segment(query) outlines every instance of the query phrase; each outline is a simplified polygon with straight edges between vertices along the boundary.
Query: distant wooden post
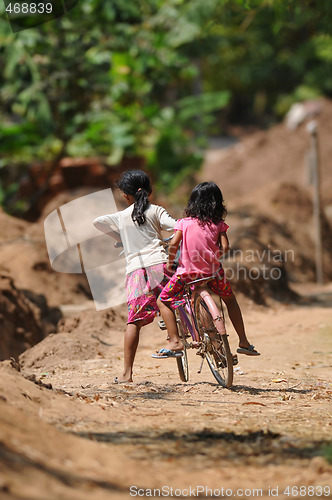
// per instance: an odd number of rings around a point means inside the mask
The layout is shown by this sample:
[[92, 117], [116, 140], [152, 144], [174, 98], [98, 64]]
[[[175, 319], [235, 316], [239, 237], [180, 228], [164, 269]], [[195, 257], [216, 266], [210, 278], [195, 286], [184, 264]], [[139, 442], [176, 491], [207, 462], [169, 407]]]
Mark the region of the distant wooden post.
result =
[[313, 218], [314, 224], [315, 246], [316, 279], [317, 284], [323, 284], [323, 273], [322, 250], [321, 212], [321, 203], [320, 180], [320, 171], [318, 147], [318, 129], [316, 121], [310, 121], [307, 126], [307, 130], [310, 134], [311, 138], [311, 161], [313, 192]]

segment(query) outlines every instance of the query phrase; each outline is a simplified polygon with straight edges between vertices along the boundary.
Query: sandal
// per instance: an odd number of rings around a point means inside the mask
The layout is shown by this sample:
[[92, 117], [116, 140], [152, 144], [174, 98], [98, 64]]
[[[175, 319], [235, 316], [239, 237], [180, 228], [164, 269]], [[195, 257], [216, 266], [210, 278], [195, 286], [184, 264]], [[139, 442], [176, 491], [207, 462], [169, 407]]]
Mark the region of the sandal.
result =
[[250, 346], [246, 348], [242, 347], [240, 347], [237, 349], [237, 353], [243, 354], [251, 356], [259, 356], [260, 354], [255, 348], [253, 345], [250, 345]]
[[175, 358], [183, 356], [183, 352], [182, 350], [178, 351], [174, 351], [166, 348], [162, 348], [156, 353], [151, 355], [152, 358], [159, 358], [157, 359], [166, 358]]

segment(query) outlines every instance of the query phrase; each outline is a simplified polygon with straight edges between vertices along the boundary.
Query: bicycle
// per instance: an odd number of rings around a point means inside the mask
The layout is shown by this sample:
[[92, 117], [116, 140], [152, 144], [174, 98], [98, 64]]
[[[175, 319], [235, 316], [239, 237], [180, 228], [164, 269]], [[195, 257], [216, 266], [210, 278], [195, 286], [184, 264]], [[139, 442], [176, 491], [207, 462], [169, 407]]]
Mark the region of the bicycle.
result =
[[[208, 291], [204, 286], [211, 280], [215, 278], [214, 275], [189, 282], [184, 285], [184, 290], [183, 297], [186, 302], [184, 306], [180, 306], [174, 310], [175, 314], [178, 332], [183, 344], [183, 352], [182, 356], [176, 358], [179, 375], [181, 380], [185, 382], [189, 381], [189, 370], [187, 350], [193, 348], [197, 350], [196, 354], [202, 357], [202, 361], [198, 373], [201, 373], [205, 358], [213, 375], [219, 384], [227, 388], [231, 387], [233, 380], [233, 365], [236, 365], [238, 361], [236, 355], [232, 355], [229, 344], [225, 326], [225, 321], [222, 303], [220, 296], [220, 311]], [[167, 250], [167, 243], [173, 238], [170, 237], [164, 240]], [[119, 247], [123, 244], [118, 243], [114, 246]]]
[[189, 381], [189, 371], [187, 349], [197, 349], [196, 354], [202, 357], [202, 363], [197, 373], [201, 373], [202, 368], [205, 358], [213, 375], [219, 384], [227, 388], [231, 387], [233, 380], [233, 365], [237, 364], [237, 356], [232, 354], [230, 348], [226, 331], [224, 315], [222, 303], [220, 297], [220, 311], [205, 286], [214, 276], [195, 280], [188, 283], [184, 286], [183, 298], [185, 299], [185, 305], [175, 309], [175, 313], [178, 330], [179, 335], [183, 343], [183, 356], [176, 358], [179, 375], [181, 380], [185, 382]]

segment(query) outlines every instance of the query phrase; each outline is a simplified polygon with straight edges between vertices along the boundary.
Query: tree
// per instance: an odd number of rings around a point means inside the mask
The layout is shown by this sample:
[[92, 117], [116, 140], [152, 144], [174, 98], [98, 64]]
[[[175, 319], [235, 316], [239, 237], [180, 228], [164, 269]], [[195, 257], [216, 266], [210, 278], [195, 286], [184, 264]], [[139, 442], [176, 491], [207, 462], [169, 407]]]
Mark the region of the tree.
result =
[[[198, 168], [201, 157], [192, 149], [192, 116], [198, 112], [204, 116], [227, 102], [228, 93], [214, 92], [212, 96], [197, 96], [197, 107], [195, 111], [195, 99], [187, 100], [181, 98], [191, 93], [191, 86], [198, 70], [187, 49], [188, 45], [204, 37], [203, 26], [207, 15], [201, 7], [201, 15], [192, 20], [192, 10], [188, 10], [186, 1], [169, 1], [153, 0], [129, 3], [122, 0], [103, 2], [99, 0], [85, 0], [65, 16], [35, 28], [14, 35], [10, 33], [8, 25], [1, 23], [0, 60], [3, 64], [1, 114], [6, 124], [0, 131], [6, 139], [7, 158], [2, 160], [2, 165], [9, 165], [7, 161], [25, 166], [34, 159], [51, 160], [49, 174], [63, 155], [102, 155], [109, 164], [116, 164], [125, 155], [143, 155], [163, 184], [170, 186], [181, 168]], [[209, 13], [217, 2], [209, 0], [206, 7]], [[167, 163], [159, 156], [164, 154], [168, 148]], [[158, 166], [162, 161], [166, 169], [161, 172]]]
[[222, 114], [224, 122], [268, 124], [283, 115], [293, 101], [319, 95], [332, 96], [332, 78], [330, 70], [332, 41], [329, 31], [332, 19], [331, 7], [328, 0], [322, 0], [319, 5], [313, 0], [151, 0], [128, 2], [124, 0], [83, 0], [64, 16], [35, 28], [13, 34], [7, 21], [0, 19], [0, 64], [3, 70], [0, 76], [0, 138], [5, 144], [0, 166], [14, 173], [6, 184], [13, 186], [20, 172], [35, 160], [49, 161], [49, 174], [63, 155], [80, 156], [101, 155], [107, 165], [117, 164], [125, 156], [141, 155], [164, 187], [170, 190], [191, 171], [199, 168], [204, 137], [212, 133], [220, 133], [218, 119]]

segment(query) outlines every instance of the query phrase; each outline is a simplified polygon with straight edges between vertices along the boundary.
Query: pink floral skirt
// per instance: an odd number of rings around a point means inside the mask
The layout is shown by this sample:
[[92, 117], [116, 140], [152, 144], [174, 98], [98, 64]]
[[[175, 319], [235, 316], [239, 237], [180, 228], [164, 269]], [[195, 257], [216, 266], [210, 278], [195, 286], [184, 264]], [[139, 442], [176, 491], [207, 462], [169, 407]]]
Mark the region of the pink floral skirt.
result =
[[127, 275], [126, 282], [128, 313], [128, 318], [127, 323], [132, 323], [138, 321], [142, 321], [142, 326], [152, 322], [159, 311], [157, 304], [157, 300], [162, 290], [168, 282], [171, 276], [165, 268], [165, 263], [161, 263], [153, 266], [136, 270]]
[[[194, 280], [204, 278], [204, 275], [180, 275], [175, 273], [171, 278], [160, 295], [160, 300], [163, 302], [169, 303], [173, 309], [185, 304], [185, 299], [183, 298], [184, 286], [187, 283]], [[223, 268], [221, 266], [219, 270], [215, 275], [214, 279], [207, 283], [208, 287], [215, 293], [221, 296], [230, 296], [233, 292], [230, 284], [226, 278]]]

